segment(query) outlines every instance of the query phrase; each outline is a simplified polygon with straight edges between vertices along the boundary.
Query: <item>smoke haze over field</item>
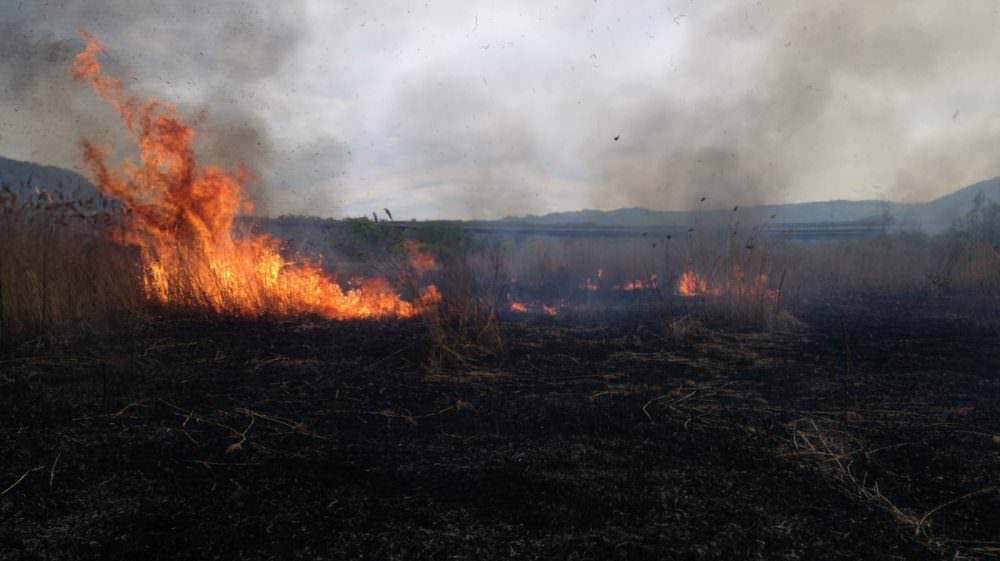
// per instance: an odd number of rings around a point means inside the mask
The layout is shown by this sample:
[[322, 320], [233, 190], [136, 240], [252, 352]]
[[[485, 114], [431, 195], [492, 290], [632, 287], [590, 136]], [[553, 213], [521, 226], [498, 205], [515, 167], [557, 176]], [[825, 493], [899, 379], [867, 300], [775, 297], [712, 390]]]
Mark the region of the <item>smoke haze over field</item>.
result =
[[283, 148], [273, 144], [268, 122], [269, 104], [267, 98], [257, 99], [255, 92], [275, 79], [299, 45], [305, 10], [298, 0], [276, 3], [264, 0], [212, 3], [191, 0], [151, 3], [122, 0], [12, 1], [0, 14], [0, 151], [3, 155], [82, 170], [82, 136], [123, 149], [130, 144], [112, 109], [83, 85], [72, 80], [69, 69], [74, 56], [84, 46], [77, 30], [86, 28], [107, 45], [109, 69], [124, 80], [125, 87], [138, 95], [157, 96], [178, 106], [192, 122], [201, 122], [199, 152], [205, 160], [228, 166], [246, 163], [260, 175], [260, 180], [248, 186], [253, 199], [266, 211], [272, 196], [267, 177]]
[[843, 198], [925, 200], [1000, 173], [1000, 56], [1000, 5], [980, 0], [950, 6], [936, 0], [848, 1], [840, 3], [643, 1], [623, 5], [609, 2], [386, 2], [285, 1], [136, 3], [123, 0], [21, 2], [0, 12], [0, 155], [80, 169], [79, 138], [122, 144], [119, 122], [95, 95], [69, 78], [68, 65], [79, 46], [77, 27], [88, 29], [107, 45], [109, 66], [137, 93], [173, 101], [200, 127], [204, 160], [249, 164], [259, 178], [250, 191], [262, 212], [357, 216], [388, 206], [398, 218], [485, 217], [564, 210], [634, 206], [682, 209], [697, 207], [701, 196], [720, 206]]

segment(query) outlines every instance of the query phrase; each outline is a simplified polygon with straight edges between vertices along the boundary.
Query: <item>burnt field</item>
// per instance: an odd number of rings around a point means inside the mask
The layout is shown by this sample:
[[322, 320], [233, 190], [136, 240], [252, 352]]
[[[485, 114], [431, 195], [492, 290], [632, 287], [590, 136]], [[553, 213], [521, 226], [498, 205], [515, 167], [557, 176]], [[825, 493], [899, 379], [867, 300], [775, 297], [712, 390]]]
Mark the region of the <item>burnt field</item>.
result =
[[503, 314], [497, 326], [504, 344], [493, 354], [447, 362], [434, 360], [425, 320], [356, 321], [298, 320], [211, 321], [159, 316], [133, 335], [59, 347], [7, 351], [0, 364], [0, 559], [213, 559], [217, 558], [404, 559], [962, 559], [995, 556], [1000, 549], [1000, 378], [1000, 341], [995, 322], [982, 321], [937, 298], [870, 296], [802, 302], [794, 326], [761, 330], [699, 312], [694, 302], [559, 314]]
[[100, 195], [86, 199], [31, 183], [0, 187], [0, 560], [78, 559], [974, 559], [1000, 556], [1000, 205], [980, 194], [960, 205], [947, 231], [896, 225], [888, 206], [872, 221], [805, 223], [806, 237], [789, 237], [782, 217], [725, 201], [681, 224], [525, 229], [513, 223], [395, 220], [389, 207], [363, 218], [255, 217], [250, 169], [199, 162], [195, 131], [175, 105], [131, 92], [131, 82], [105, 72], [106, 49], [95, 36], [80, 30], [82, 45], [68, 70], [116, 113], [133, 146], [124, 160], [100, 138], [82, 140], [82, 162]]

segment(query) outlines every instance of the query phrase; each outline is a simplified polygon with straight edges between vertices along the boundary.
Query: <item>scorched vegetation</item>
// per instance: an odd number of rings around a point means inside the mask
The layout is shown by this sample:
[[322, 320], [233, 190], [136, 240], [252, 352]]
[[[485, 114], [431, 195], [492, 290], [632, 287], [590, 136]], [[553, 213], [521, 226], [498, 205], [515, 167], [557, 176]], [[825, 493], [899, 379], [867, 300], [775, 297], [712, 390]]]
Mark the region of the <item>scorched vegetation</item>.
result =
[[1000, 205], [980, 199], [964, 221], [940, 236], [891, 231], [861, 240], [796, 243], [766, 235], [766, 224], [742, 224], [736, 208], [730, 225], [691, 228], [680, 235], [606, 238], [471, 234], [458, 223], [405, 223], [366, 218], [343, 220], [253, 218], [242, 187], [246, 174], [200, 164], [192, 147], [193, 131], [169, 103], [135, 98], [100, 68], [101, 45], [87, 35], [72, 72], [114, 106], [138, 148], [135, 162], [113, 167], [100, 146], [84, 144], [92, 178], [107, 198], [83, 201], [28, 183], [4, 186], [0, 196], [0, 559], [276, 559], [974, 559], [1000, 553]]

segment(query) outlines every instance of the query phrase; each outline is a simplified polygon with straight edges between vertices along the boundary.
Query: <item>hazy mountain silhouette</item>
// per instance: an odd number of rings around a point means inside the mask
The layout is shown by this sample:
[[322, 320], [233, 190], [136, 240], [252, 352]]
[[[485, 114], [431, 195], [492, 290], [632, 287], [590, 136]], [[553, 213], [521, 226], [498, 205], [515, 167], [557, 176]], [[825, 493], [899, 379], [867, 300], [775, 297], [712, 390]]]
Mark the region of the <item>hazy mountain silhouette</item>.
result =
[[642, 208], [624, 208], [610, 211], [588, 210], [552, 213], [540, 216], [508, 217], [503, 221], [542, 225], [650, 226], [669, 224], [673, 225], [730, 223], [737, 220], [745, 224], [762, 224], [767, 223], [788, 224], [834, 222], [881, 224], [888, 223], [897, 228], [920, 229], [929, 232], [939, 232], [948, 228], [972, 209], [977, 195], [981, 192], [989, 200], [1000, 202], [1000, 176], [968, 186], [950, 194], [925, 203], [900, 203], [877, 200], [852, 201], [842, 200], [776, 205], [766, 205], [721, 209], [708, 207], [704, 210], [680, 211], [659, 211]]
[[54, 194], [60, 192], [66, 197], [85, 199], [99, 195], [99, 192], [94, 185], [83, 176], [77, 173], [63, 168], [52, 166], [47, 166], [0, 157], [0, 186], [5, 186], [12, 190], [23, 191], [32, 191], [36, 188]]
[[[711, 208], [712, 201], [704, 201], [705, 210], [679, 211], [661, 211], [642, 208], [625, 208], [609, 211], [585, 210], [505, 218], [501, 221], [540, 225], [651, 226], [659, 225], [726, 224], [737, 220], [744, 224], [851, 223], [884, 224], [889, 218], [893, 227], [919, 229], [932, 233], [945, 230], [971, 210], [977, 195], [981, 193], [989, 200], [1000, 203], [1000, 176], [968, 186], [934, 200], [923, 203], [900, 203], [876, 200], [852, 201], [841, 200], [777, 205], [767, 205], [733, 208]], [[85, 199], [100, 193], [83, 175], [60, 167], [42, 165], [0, 157], [0, 186], [5, 185], [12, 189], [29, 190], [36, 188], [52, 193], [61, 192], [63, 196]]]

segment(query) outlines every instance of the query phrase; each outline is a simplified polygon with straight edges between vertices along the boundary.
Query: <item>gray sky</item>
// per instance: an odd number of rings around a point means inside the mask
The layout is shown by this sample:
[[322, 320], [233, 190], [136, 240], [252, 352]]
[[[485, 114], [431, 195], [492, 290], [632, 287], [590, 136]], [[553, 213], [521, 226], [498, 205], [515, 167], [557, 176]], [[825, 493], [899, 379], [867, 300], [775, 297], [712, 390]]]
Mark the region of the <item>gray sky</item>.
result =
[[68, 63], [80, 45], [75, 32], [79, 25], [94, 33], [109, 49], [109, 64], [134, 91], [174, 102], [199, 123], [204, 161], [243, 162], [255, 169], [260, 179], [249, 189], [263, 212], [358, 216], [388, 206], [397, 218], [488, 217], [584, 208], [692, 208], [703, 195], [720, 206], [843, 198], [925, 200], [1000, 173], [1000, 17], [998, 1], [722, 1], [344, 2], [318, 0], [219, 2], [177, 0], [170, 2], [8, 0], [0, 15], [0, 155], [80, 169], [79, 137], [122, 143], [120, 126], [90, 91], [68, 78]]

